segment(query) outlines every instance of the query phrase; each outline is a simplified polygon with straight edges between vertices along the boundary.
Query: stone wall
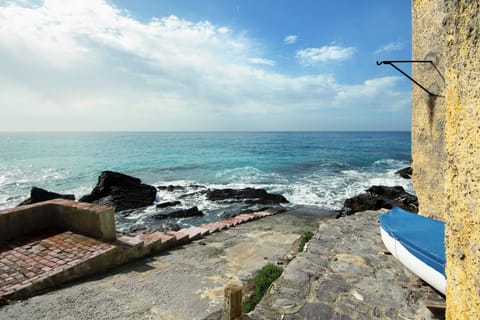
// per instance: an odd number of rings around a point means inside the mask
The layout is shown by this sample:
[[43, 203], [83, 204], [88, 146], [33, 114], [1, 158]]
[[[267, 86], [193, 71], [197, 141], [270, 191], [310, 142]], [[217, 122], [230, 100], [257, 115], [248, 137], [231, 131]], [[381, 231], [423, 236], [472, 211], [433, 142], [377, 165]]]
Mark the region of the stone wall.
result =
[[[445, 133], [446, 109], [446, 102], [444, 98], [431, 96], [415, 84], [412, 84], [412, 136], [413, 180], [414, 188], [419, 200], [419, 214], [442, 219], [447, 209], [444, 184], [444, 173], [446, 165]], [[430, 91], [440, 95], [444, 95], [445, 82], [444, 78], [445, 70], [445, 53], [444, 28], [442, 24], [444, 17], [444, 0], [422, 1], [413, 1], [412, 10], [412, 22], [413, 26], [412, 43], [412, 60], [430, 60], [434, 62], [436, 69], [430, 64], [420, 63], [412, 64], [412, 77]]]
[[111, 207], [62, 199], [56, 199], [38, 203], [0, 211], [0, 241], [8, 241], [39, 230], [51, 228], [56, 228], [69, 230], [92, 237], [109, 241], [114, 241], [116, 238], [115, 222], [113, 210]]
[[415, 65], [413, 69], [414, 78], [431, 90], [439, 93], [442, 97], [436, 98], [430, 97], [414, 85], [413, 94], [412, 146], [413, 152], [414, 186], [419, 198], [421, 214], [439, 217], [446, 221], [446, 232], [447, 319], [480, 319], [480, 144], [480, 2], [476, 0], [453, 1], [449, 0], [436, 0], [432, 1], [414, 0], [412, 6], [413, 38], [413, 59], [431, 60], [435, 62], [440, 72], [445, 78], [445, 82], [427, 67], [423, 65]]
[[461, 1], [445, 1], [446, 17], [444, 21], [446, 32], [446, 74], [447, 86], [445, 94], [447, 107], [446, 122], [446, 139], [447, 165], [445, 175], [445, 188], [447, 195], [448, 214], [446, 215], [447, 293], [447, 319], [480, 319], [480, 143], [480, 4], [479, 0], [463, 0]]

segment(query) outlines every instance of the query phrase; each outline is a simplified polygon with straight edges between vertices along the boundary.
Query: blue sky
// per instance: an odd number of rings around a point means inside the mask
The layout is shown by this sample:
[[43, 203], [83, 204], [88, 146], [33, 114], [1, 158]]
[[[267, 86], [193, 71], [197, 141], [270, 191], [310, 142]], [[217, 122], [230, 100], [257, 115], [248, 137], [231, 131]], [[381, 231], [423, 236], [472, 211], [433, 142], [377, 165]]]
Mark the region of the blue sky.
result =
[[0, 130], [12, 131], [27, 130], [134, 130], [138, 131], [211, 130], [410, 130], [411, 112], [410, 82], [388, 66], [376, 66], [375, 60], [411, 59], [411, 30], [410, 1], [297, 1], [159, 0], [155, 1], [99, 0], [71, 1], [67, 0], [23, 1], [0, 0]]

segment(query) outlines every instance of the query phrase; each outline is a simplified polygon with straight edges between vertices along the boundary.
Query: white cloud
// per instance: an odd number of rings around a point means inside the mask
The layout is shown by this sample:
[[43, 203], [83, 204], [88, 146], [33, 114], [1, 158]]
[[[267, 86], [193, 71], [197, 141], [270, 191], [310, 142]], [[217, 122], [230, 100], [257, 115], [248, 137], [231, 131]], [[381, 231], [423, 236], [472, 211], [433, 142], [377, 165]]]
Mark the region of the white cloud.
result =
[[[362, 84], [356, 85], [345, 86], [338, 90], [336, 95], [333, 100], [333, 105], [340, 106], [350, 105], [354, 101], [359, 105], [366, 106], [370, 110], [404, 111], [408, 109], [410, 104], [409, 94], [397, 90], [396, 88], [397, 82], [402, 78], [392, 76], [386, 77], [365, 80]], [[376, 102], [375, 99], [381, 99], [380, 103]]]
[[293, 44], [297, 42], [298, 36], [296, 35], [289, 35], [284, 38], [284, 43], [287, 44]]
[[377, 54], [387, 53], [389, 52], [402, 50], [404, 46], [403, 43], [394, 42], [390, 42], [390, 43], [384, 45], [378, 48], [374, 53]]
[[[158, 18], [145, 23], [134, 19], [126, 12], [120, 10], [101, 0], [68, 1], [64, 0], [47, 0], [42, 6], [29, 8], [11, 4], [0, 8], [0, 71], [0, 130], [249, 130], [326, 129], [333, 124], [327, 117], [320, 115], [321, 110], [336, 108], [346, 109], [359, 107], [356, 100], [360, 95], [367, 104], [377, 105], [408, 96], [407, 92], [397, 92], [394, 85], [396, 80], [388, 78], [373, 79], [358, 85], [343, 85], [331, 75], [292, 76], [260, 68], [264, 65], [273, 65], [274, 61], [263, 58], [262, 46], [225, 26], [217, 26], [208, 21], [191, 22], [174, 16]], [[384, 87], [375, 84], [385, 82]], [[389, 90], [372, 89], [377, 87]]]
[[325, 62], [335, 60], [345, 60], [353, 56], [356, 50], [354, 47], [342, 47], [335, 45], [330, 46], [325, 46], [318, 48], [309, 48], [300, 50], [296, 52], [296, 55], [302, 64], [308, 65], [314, 63], [321, 62]]
[[275, 65], [275, 61], [269, 59], [257, 57], [253, 58], [250, 58], [249, 61], [254, 64], [265, 65], [269, 66], [273, 66]]

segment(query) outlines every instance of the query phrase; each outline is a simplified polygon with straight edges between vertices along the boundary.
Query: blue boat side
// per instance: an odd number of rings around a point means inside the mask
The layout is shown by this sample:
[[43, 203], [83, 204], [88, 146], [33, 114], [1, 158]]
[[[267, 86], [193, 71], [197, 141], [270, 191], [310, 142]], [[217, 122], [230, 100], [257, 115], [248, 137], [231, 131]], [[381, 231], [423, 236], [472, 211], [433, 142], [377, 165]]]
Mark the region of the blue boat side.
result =
[[412, 213], [397, 207], [395, 207], [379, 217], [381, 227], [392, 237], [398, 241], [413, 255], [445, 276], [445, 246], [444, 241], [445, 227], [442, 221], [429, 218]]

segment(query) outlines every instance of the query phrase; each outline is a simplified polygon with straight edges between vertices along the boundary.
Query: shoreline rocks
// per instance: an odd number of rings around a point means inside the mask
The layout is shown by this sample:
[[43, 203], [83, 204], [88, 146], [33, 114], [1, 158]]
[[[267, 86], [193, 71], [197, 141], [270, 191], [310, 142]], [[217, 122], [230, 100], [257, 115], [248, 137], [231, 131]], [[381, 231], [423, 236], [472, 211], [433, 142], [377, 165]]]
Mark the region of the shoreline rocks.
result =
[[395, 174], [397, 174], [403, 178], [406, 179], [411, 179], [413, 172], [412, 167], [408, 167], [401, 169], [395, 172]]
[[19, 206], [31, 204], [60, 198], [63, 199], [71, 200], [75, 200], [75, 196], [72, 194], [61, 194], [53, 192], [40, 188], [34, 186], [33, 188], [32, 186], [30, 193], [30, 197], [19, 204], [18, 203], [17, 207]]
[[190, 217], [203, 216], [204, 214], [203, 212], [199, 210], [197, 206], [187, 209], [183, 209], [172, 211], [172, 212], [153, 215], [152, 218], [159, 220], [159, 219], [178, 218], [185, 218]]
[[229, 188], [225, 189], [209, 189], [206, 193], [207, 200], [216, 201], [243, 202], [250, 204], [260, 204], [277, 205], [283, 203], [288, 203], [288, 200], [284, 197], [282, 195], [269, 193], [264, 189], [247, 188], [241, 189], [232, 189]]
[[170, 207], [175, 206], [181, 204], [181, 202], [179, 201], [169, 201], [167, 202], [163, 202], [156, 205], [156, 207], [161, 209], [162, 208]]
[[117, 211], [139, 208], [151, 205], [154, 203], [156, 196], [156, 187], [141, 183], [140, 179], [121, 173], [109, 171], [103, 171], [98, 178], [97, 184], [93, 189], [91, 193], [80, 198], [79, 201], [106, 205], [111, 206]]
[[339, 216], [351, 215], [357, 212], [369, 210], [390, 209], [396, 206], [414, 213], [418, 213], [418, 200], [416, 196], [408, 193], [400, 186], [391, 187], [383, 186], [371, 186], [366, 192], [345, 200], [343, 208]]

